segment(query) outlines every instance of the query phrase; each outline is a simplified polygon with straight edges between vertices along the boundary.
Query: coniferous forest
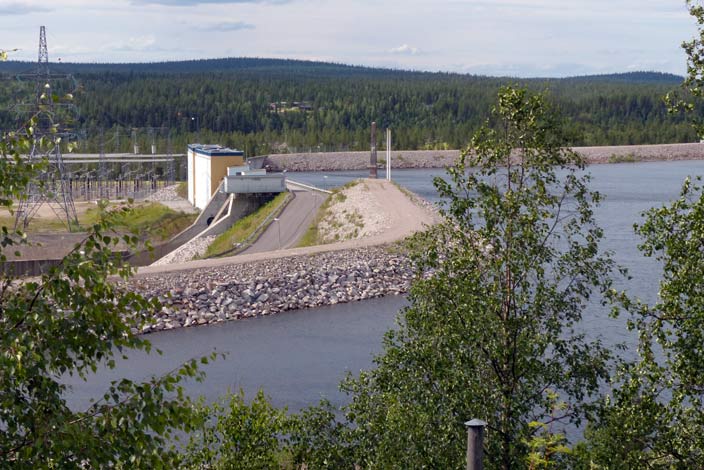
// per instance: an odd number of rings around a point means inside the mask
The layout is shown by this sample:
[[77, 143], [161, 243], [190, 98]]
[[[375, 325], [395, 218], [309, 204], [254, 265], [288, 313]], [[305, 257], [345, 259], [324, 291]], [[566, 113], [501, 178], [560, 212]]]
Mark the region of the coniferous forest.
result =
[[[77, 83], [74, 101], [79, 110], [78, 127], [86, 129], [83, 151], [97, 151], [97, 129], [102, 128], [108, 137], [120, 131], [128, 136], [130, 128], [169, 127], [174, 150], [194, 141], [215, 142], [244, 149], [248, 155], [308, 151], [363, 150], [369, 147], [369, 126], [372, 121], [394, 130], [394, 147], [406, 149], [453, 149], [465, 147], [469, 136], [489, 118], [496, 94], [501, 86], [511, 84], [525, 86], [534, 91], [548, 91], [548, 99], [564, 118], [569, 142], [573, 145], [618, 145], [690, 142], [696, 140], [695, 132], [682, 116], [669, 114], [663, 99], [665, 94], [679, 87], [683, 77], [660, 73], [642, 72], [557, 79], [530, 79], [500, 78], [444, 73], [413, 72], [291, 60], [234, 58], [143, 64], [52, 64], [52, 74], [72, 73]], [[4, 85], [0, 94], [0, 129], [12, 129], [18, 125], [17, 117], [12, 111], [12, 105], [32, 94], [35, 86], [17, 78], [22, 72], [36, 68], [36, 64], [24, 62], [0, 62]], [[127, 151], [129, 137], [108, 142], [106, 151]]]

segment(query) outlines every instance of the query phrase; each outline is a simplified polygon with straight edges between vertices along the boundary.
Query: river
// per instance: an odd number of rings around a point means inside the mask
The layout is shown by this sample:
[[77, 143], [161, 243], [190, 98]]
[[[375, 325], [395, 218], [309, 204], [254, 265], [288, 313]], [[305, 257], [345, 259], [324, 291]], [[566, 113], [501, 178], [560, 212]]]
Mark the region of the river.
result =
[[[66, 379], [73, 388], [69, 398], [71, 407], [85, 407], [91, 398], [99, 398], [109, 381], [122, 377], [145, 379], [154, 374], [163, 374], [188, 359], [205, 355], [214, 350], [227, 353], [227, 357], [205, 367], [207, 377], [204, 383], [186, 383], [187, 392], [194, 396], [202, 395], [212, 401], [229, 391], [243, 389], [249, 397], [261, 387], [276, 406], [286, 406], [293, 411], [318, 402], [324, 396], [339, 405], [346, 399], [338, 390], [338, 384], [348, 371], [354, 373], [371, 366], [373, 355], [381, 351], [381, 340], [385, 331], [392, 327], [397, 313], [406, 302], [400, 297], [385, 298], [286, 313], [275, 316], [251, 319], [210, 326], [181, 329], [152, 334], [147, 337], [163, 355], [132, 353], [128, 361], [119, 361], [116, 370], [101, 370], [85, 383], [76, 378]], [[641, 212], [651, 207], [662, 205], [677, 197], [683, 179], [689, 174], [704, 174], [704, 161], [594, 165], [587, 170], [593, 175], [592, 188], [606, 195], [606, 199], [594, 213], [605, 232], [604, 248], [613, 251], [616, 261], [629, 269], [632, 279], [619, 284], [646, 301], [653, 301], [657, 291], [658, 263], [639, 254], [633, 228]], [[593, 308], [585, 315], [584, 330], [592, 336], [601, 336], [607, 344], [632, 343], [633, 337], [625, 331], [623, 319], [610, 319], [603, 309]], [[433, 177], [445, 175], [443, 170], [398, 170], [393, 173], [393, 180], [432, 202], [439, 201], [431, 181]], [[299, 173], [289, 175], [295, 180], [324, 187], [334, 187], [363, 176], [365, 172]]]

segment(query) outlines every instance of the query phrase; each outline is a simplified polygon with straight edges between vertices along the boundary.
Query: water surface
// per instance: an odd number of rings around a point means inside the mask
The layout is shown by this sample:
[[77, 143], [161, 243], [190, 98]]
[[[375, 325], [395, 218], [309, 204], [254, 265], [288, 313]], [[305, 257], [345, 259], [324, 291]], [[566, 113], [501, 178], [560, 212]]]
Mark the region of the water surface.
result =
[[[396, 313], [405, 304], [402, 297], [388, 297], [383, 299], [369, 300], [216, 325], [157, 333], [149, 336], [154, 345], [164, 351], [163, 356], [135, 354], [115, 371], [101, 371], [86, 384], [73, 381], [76, 386], [71, 397], [73, 406], [84, 406], [90, 398], [99, 396], [109, 380], [124, 376], [140, 379], [171, 370], [187, 359], [206, 354], [214, 350], [228, 353], [227, 359], [217, 361], [206, 368], [207, 378], [204, 384], [188, 384], [188, 391], [193, 395], [204, 394], [209, 401], [231, 390], [243, 389], [249, 397], [261, 386], [276, 406], [288, 406], [291, 411], [315, 403], [323, 396], [338, 404], [346, 399], [338, 390], [338, 384], [347, 371], [355, 373], [372, 365], [372, 356], [381, 351], [381, 339], [384, 332], [393, 326]], [[651, 302], [656, 298], [659, 269], [657, 263], [640, 255], [632, 225], [639, 221], [641, 212], [655, 206], [660, 206], [677, 197], [682, 181], [688, 174], [704, 174], [704, 161], [598, 165], [588, 168], [594, 179], [592, 187], [607, 196], [596, 212], [597, 221], [605, 230], [604, 248], [613, 251], [617, 261], [629, 269], [633, 279], [619, 284], [633, 294]], [[602, 337], [607, 344], [634, 343], [633, 335], [625, 331], [624, 319], [611, 319], [603, 308], [595, 304], [586, 312], [583, 328], [592, 337]], [[432, 184], [433, 177], [445, 175], [443, 170], [397, 170], [392, 174], [395, 181], [431, 201], [438, 202], [438, 197]], [[366, 175], [364, 171], [290, 174], [293, 179], [320, 186], [333, 187]]]

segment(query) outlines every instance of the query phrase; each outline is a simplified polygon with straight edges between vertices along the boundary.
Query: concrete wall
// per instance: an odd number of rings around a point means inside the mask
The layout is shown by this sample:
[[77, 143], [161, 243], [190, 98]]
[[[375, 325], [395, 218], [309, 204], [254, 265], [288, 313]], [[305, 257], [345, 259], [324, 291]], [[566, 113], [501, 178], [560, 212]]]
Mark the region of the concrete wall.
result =
[[27, 276], [38, 276], [43, 274], [51, 268], [60, 264], [62, 260], [60, 259], [45, 259], [41, 260], [13, 260], [0, 264], [0, 271], [11, 276], [16, 276], [20, 277]]
[[264, 168], [266, 159], [268, 157], [264, 156], [260, 156], [256, 157], [251, 157], [247, 159], [247, 163], [251, 169], [260, 169]]
[[187, 157], [188, 163], [188, 199], [190, 203], [201, 209], [205, 208], [217, 188], [222, 180], [227, 174], [227, 168], [231, 166], [243, 165], [244, 161], [244, 156], [214, 156], [204, 155], [189, 148]]
[[[58, 258], [60, 259], [37, 259], [31, 260], [25, 259], [9, 260], [3, 263], [0, 263], [0, 272], [12, 276], [22, 277], [29, 276], [39, 276], [48, 272], [50, 268], [60, 265], [64, 259]], [[114, 253], [121, 256], [125, 259], [129, 256], [129, 253], [122, 251]]]
[[245, 165], [241, 166], [237, 166], [229, 167], [228, 170], [228, 176], [234, 176], [238, 173], [241, 173], [249, 170], [250, 168], [249, 166]]
[[[223, 180], [224, 177], [227, 176], [227, 167], [244, 165], [244, 156], [212, 156], [210, 159], [210, 188], [217, 188]], [[210, 194], [208, 197], [212, 196], [212, 190]]]
[[209, 227], [208, 220], [212, 217], [211, 223], [215, 223], [215, 217], [222, 212], [229, 200], [230, 196], [224, 192], [216, 191], [205, 208], [193, 224], [178, 234], [168, 241], [160, 245], [154, 247], [151, 253], [147, 250], [136, 253], [130, 256], [128, 260], [133, 266], [144, 266], [148, 265], [189, 241]]
[[256, 211], [262, 206], [276, 197], [277, 193], [268, 193], [266, 194], [242, 194], [232, 195], [231, 204], [227, 213], [226, 213], [213, 224], [209, 228], [206, 232], [201, 233], [200, 236], [216, 236], [222, 234], [227, 230], [238, 220]]
[[211, 188], [211, 172], [210, 157], [196, 153], [195, 152], [194, 179], [194, 199], [193, 204], [200, 209], [204, 209], [208, 203], [212, 195]]
[[278, 193], [286, 191], [286, 184], [284, 174], [269, 174], [266, 175], [226, 176], [224, 183], [224, 188], [225, 192], [238, 195], [252, 193]]
[[195, 152], [189, 148], [187, 154], [187, 170], [188, 194], [187, 198], [189, 202], [193, 205], [195, 205]]

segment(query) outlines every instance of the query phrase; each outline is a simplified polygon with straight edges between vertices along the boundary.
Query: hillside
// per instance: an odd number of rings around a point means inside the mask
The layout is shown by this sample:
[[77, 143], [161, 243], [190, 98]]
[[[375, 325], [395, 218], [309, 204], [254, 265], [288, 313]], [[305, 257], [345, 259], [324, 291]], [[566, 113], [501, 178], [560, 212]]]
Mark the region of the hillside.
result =
[[[685, 142], [695, 140], [694, 132], [681, 117], [668, 114], [661, 96], [678, 86], [682, 77], [652, 72], [642, 72], [557, 79], [524, 79], [392, 70], [327, 63], [276, 59], [230, 58], [157, 63], [123, 64], [53, 64], [52, 71], [74, 74], [81, 86], [75, 98], [81, 114], [80, 124], [89, 129], [88, 135], [96, 135], [98, 125], [111, 132], [119, 128], [167, 126], [172, 130], [173, 145], [180, 147], [193, 140], [215, 141], [245, 149], [248, 154], [311, 150], [360, 150], [368, 147], [369, 123], [374, 120], [393, 129], [395, 146], [410, 149], [461, 148], [469, 137], [489, 116], [499, 87], [511, 83], [523, 84], [537, 91], [548, 91], [555, 106], [565, 117], [568, 136], [572, 145], [602, 145]], [[0, 107], [7, 108], [17, 101], [19, 86], [13, 76], [35, 67], [32, 63], [0, 62], [0, 72], [8, 84], [0, 92]], [[0, 112], [0, 128], [13, 128], [17, 121], [10, 112]], [[97, 149], [95, 139], [89, 139], [86, 151]], [[119, 144], [127, 149], [128, 139], [122, 138]], [[32, 86], [24, 83], [27, 93], [31, 93]]]
[[[173, 74], [233, 72], [264, 73], [288, 73], [314, 75], [321, 77], [360, 75], [375, 76], [431, 77], [438, 76], [472, 77], [472, 75], [440, 72], [422, 72], [368, 67], [334, 63], [288, 59], [242, 58], [222, 58], [159, 62], [133, 63], [72, 63], [50, 64], [52, 70], [57, 72], [79, 74], [101, 73], [105, 72], [135, 74]], [[624, 73], [578, 76], [559, 79], [543, 78], [521, 79], [530, 82], [553, 81], [574, 82], [614, 82], [637, 83], [654, 83], [676, 85], [682, 81], [683, 77], [667, 73], [642, 71]], [[14, 61], [0, 62], [0, 73], [19, 73], [34, 69], [37, 65], [32, 62]]]

